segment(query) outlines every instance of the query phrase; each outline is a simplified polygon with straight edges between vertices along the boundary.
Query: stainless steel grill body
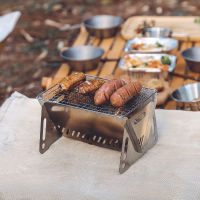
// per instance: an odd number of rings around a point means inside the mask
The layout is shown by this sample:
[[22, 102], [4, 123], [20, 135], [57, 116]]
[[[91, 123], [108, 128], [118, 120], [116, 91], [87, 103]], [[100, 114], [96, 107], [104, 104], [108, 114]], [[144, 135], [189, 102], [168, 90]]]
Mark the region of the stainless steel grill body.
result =
[[[68, 102], [67, 98], [68, 94], [62, 93], [57, 84], [48, 90], [42, 93], [37, 97], [42, 106], [42, 108], [40, 142], [40, 152], [44, 153], [50, 146], [53, 143], [63, 135], [68, 137], [99, 146], [121, 151], [119, 172], [122, 173], [125, 171], [139, 158], [150, 148], [157, 142], [157, 130], [154, 110], [156, 105], [157, 95], [156, 91], [148, 88], [143, 88], [141, 95], [128, 102], [125, 106], [119, 109], [115, 108], [110, 105], [97, 106], [92, 103], [72, 102]], [[99, 78], [97, 77], [87, 76], [88, 79], [95, 78]]]

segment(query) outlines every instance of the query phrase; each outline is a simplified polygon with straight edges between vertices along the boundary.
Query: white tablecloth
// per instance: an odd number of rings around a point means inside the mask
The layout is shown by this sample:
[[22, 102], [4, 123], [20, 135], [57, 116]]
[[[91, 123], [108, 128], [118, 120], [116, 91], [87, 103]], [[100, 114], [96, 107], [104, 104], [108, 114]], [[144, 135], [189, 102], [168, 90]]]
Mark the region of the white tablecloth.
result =
[[41, 109], [39, 103], [34, 99], [30, 99], [18, 93], [14, 93], [3, 105], [0, 109], [0, 199], [19, 199], [28, 200], [37, 199], [59, 200], [63, 199], [78, 200], [147, 200], [200, 200], [200, 112], [178, 111], [156, 110], [159, 137], [158, 143], [131, 167], [128, 171], [121, 175], [118, 172], [120, 153], [115, 151], [98, 147], [69, 139], [63, 137], [53, 144], [45, 154], [39, 154], [39, 144], [40, 115]]

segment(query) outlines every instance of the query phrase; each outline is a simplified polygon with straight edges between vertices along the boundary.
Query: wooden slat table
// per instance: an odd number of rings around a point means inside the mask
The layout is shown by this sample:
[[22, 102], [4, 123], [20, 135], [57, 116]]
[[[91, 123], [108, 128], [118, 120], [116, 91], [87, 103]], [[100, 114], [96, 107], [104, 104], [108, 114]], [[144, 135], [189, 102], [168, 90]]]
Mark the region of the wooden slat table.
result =
[[[73, 46], [86, 45], [91, 45], [98, 46], [104, 49], [105, 53], [104, 52], [103, 58], [113, 59], [117, 59], [121, 58], [124, 54], [123, 50], [126, 42], [119, 33], [113, 38], [101, 39], [90, 37], [84, 28], [82, 28], [81, 31], [76, 39], [73, 44]], [[179, 47], [172, 53], [177, 56], [177, 64], [175, 69], [175, 73], [186, 74], [198, 77], [199, 75], [198, 73], [190, 72], [187, 68], [186, 64], [184, 60], [179, 53], [185, 49], [194, 46], [200, 46], [200, 42], [196, 41], [184, 40], [179, 41]], [[114, 75], [115, 78], [119, 78], [124, 73], [118, 66], [118, 61], [108, 61], [106, 62], [100, 62], [98, 66], [95, 70], [85, 72], [88, 74], [101, 77], [106, 77], [109, 75]], [[60, 80], [67, 75], [71, 73], [69, 66], [66, 64], [62, 64], [53, 78], [51, 77], [43, 77], [42, 84], [43, 90], [48, 88]], [[170, 77], [170, 88], [175, 89], [185, 84], [195, 82], [191, 80], [186, 80], [182, 78], [173, 76], [174, 77]], [[176, 109], [176, 103], [172, 100], [168, 99], [168, 100], [163, 106], [163, 108], [168, 109]]]

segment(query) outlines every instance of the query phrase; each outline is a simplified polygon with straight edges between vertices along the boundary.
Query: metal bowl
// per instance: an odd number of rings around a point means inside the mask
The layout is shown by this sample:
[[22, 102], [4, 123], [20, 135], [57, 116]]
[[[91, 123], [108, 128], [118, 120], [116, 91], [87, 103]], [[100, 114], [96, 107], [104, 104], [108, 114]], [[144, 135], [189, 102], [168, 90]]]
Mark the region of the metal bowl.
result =
[[146, 33], [148, 33], [150, 37], [171, 37], [172, 33], [172, 30], [165, 28], [158, 27], [154, 27], [152, 28], [148, 28], [146, 29]]
[[90, 35], [100, 38], [104, 38], [113, 37], [119, 29], [120, 25], [121, 23], [122, 25], [123, 19], [121, 18], [116, 16], [106, 15], [98, 15], [84, 20], [83, 23], [83, 24], [86, 28]]
[[192, 47], [194, 48], [190, 48], [185, 50], [181, 53], [182, 56], [185, 60], [190, 70], [196, 72], [200, 73], [200, 47]]
[[83, 71], [83, 72], [94, 69], [97, 67], [102, 55], [104, 54], [104, 50], [98, 47], [92, 46], [78, 46], [76, 47], [72, 47], [65, 50], [60, 53], [61, 57], [68, 63], [72, 70], [79, 71]]
[[197, 109], [199, 112], [200, 108], [200, 83], [193, 83], [181, 87], [177, 89], [173, 92], [171, 96], [173, 100], [177, 102], [177, 108], [180, 109], [188, 110], [192, 110], [196, 111]]

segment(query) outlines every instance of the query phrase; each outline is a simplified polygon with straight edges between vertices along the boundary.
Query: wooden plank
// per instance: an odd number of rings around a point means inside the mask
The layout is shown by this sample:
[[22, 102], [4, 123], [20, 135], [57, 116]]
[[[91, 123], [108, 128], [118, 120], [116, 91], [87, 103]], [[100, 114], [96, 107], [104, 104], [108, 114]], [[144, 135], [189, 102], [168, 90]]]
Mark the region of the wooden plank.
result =
[[[119, 59], [121, 56], [121, 54], [123, 51], [125, 44], [126, 41], [119, 35], [118, 35], [116, 39], [114, 45], [113, 43], [112, 49], [108, 52], [107, 57], [109, 59]], [[100, 73], [99, 74], [100, 77], [104, 77], [108, 75], [113, 74], [115, 71], [115, 69], [117, 65], [117, 61], [111, 61], [113, 62], [107, 61], [103, 66]]]
[[88, 45], [97, 46], [98, 46], [101, 40], [97, 38], [92, 37], [91, 39], [90, 37], [90, 41], [89, 39]]
[[100, 62], [97, 67], [96, 69], [92, 70], [86, 72], [86, 74], [90, 75], [97, 76], [99, 71], [100, 71], [102, 64], [102, 62]]
[[78, 36], [74, 42], [72, 46], [79, 46], [84, 45], [87, 41], [89, 35], [88, 34], [85, 28], [83, 27], [81, 27], [81, 30]]
[[66, 64], [62, 64], [61, 66], [54, 77], [53, 82], [52, 80], [52, 85], [53, 85], [63, 78], [64, 77], [68, 75], [70, 70], [70, 69], [69, 65], [65, 63]]
[[48, 78], [46, 81], [46, 89], [50, 88], [52, 85], [52, 78]]
[[110, 62], [107, 62], [104, 64], [102, 69], [99, 75], [101, 77], [102, 77], [106, 78], [107, 76], [112, 74], [115, 68], [116, 64], [116, 62], [114, 61]]
[[113, 44], [114, 38], [114, 37], [111, 38], [103, 39], [100, 45], [100, 46], [104, 51], [104, 56], [103, 54], [102, 58], [106, 58], [108, 53], [110, 49], [112, 44]]
[[[101, 47], [104, 51], [104, 53], [102, 57], [104, 59], [106, 58], [110, 48], [114, 40], [114, 38], [105, 38], [107, 39], [103, 39], [100, 44], [99, 47]], [[93, 70], [86, 72], [87, 74], [97, 76], [100, 72], [103, 64], [104, 63], [100, 62], [97, 68]]]
[[49, 80], [52, 81], [52, 78], [48, 77], [43, 77], [42, 80], [41, 85], [43, 90], [46, 90], [46, 86]]
[[116, 40], [112, 48], [108, 53], [107, 58], [110, 59], [116, 59], [120, 58], [120, 56], [124, 48], [126, 41], [127, 40], [125, 40], [119, 35]]

